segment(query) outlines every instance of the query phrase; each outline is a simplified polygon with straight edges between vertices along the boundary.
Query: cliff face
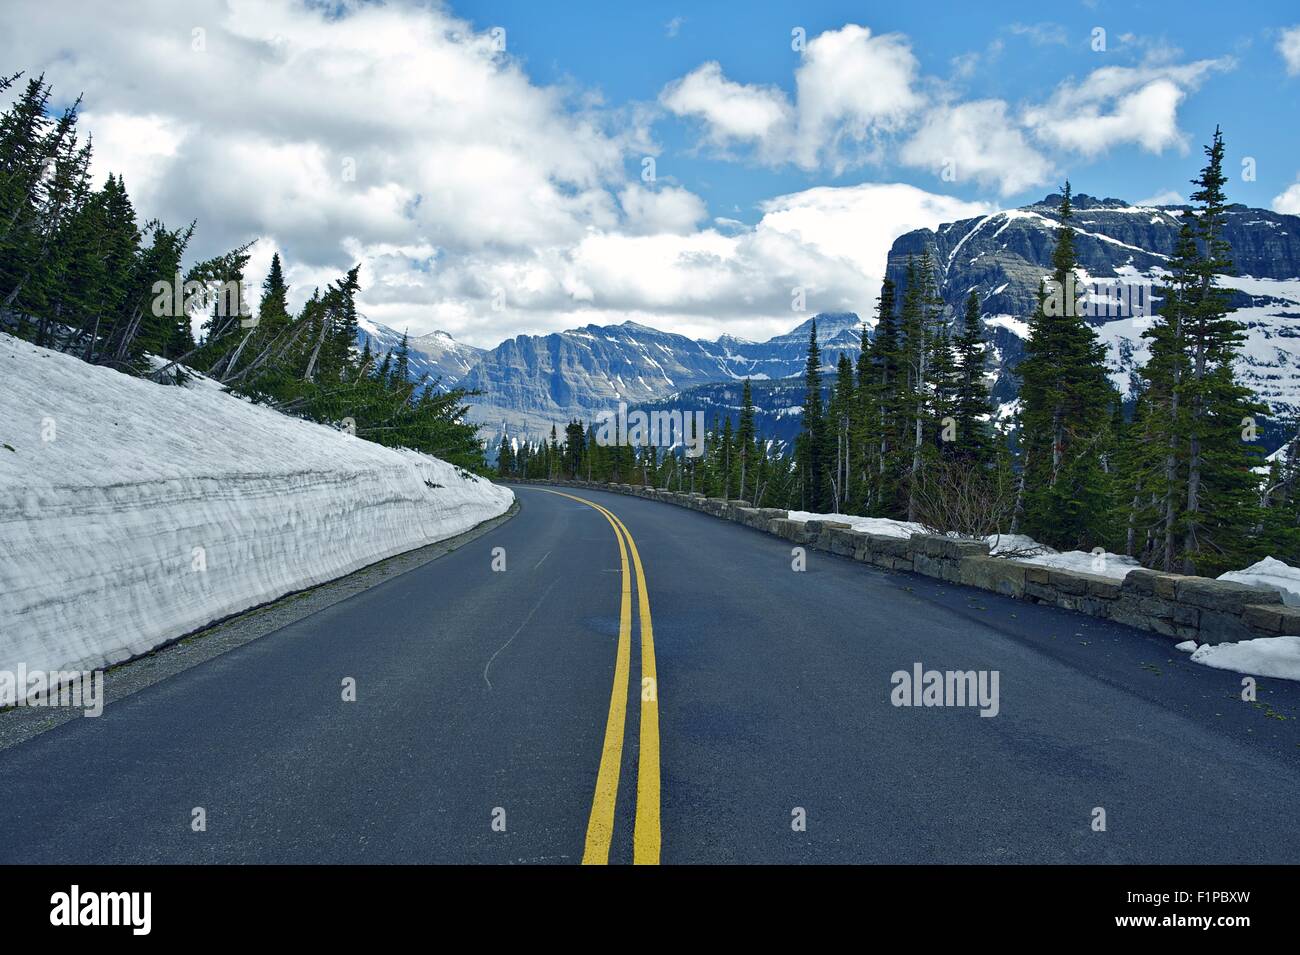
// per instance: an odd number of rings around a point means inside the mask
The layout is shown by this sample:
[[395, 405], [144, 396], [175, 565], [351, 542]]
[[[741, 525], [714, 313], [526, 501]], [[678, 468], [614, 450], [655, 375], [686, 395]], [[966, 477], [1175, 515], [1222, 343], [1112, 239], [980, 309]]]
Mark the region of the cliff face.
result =
[[[501, 433], [537, 437], [575, 417], [589, 422], [603, 412], [614, 410], [620, 401], [633, 405], [642, 404], [707, 383], [734, 382], [745, 377], [778, 379], [802, 373], [806, 360], [809, 320], [786, 334], [758, 344], [726, 335], [715, 341], [699, 341], [629, 322], [613, 326], [589, 326], [544, 336], [518, 336], [485, 353], [460, 384], [482, 393], [472, 400], [470, 419], [480, 424], [489, 440]], [[857, 358], [860, 338], [858, 317], [851, 313], [816, 315], [826, 361], [832, 365], [842, 350]]]
[[472, 403], [470, 419], [486, 426], [489, 433], [506, 429], [512, 434], [541, 434], [575, 416], [588, 420], [623, 401], [634, 402], [649, 399], [683, 387], [730, 377], [726, 364], [692, 339], [630, 323], [616, 326], [589, 326], [544, 336], [516, 336], [488, 352], [463, 380], [464, 387], [482, 392]]
[[[1028, 317], [1035, 309], [1041, 277], [1049, 273], [1060, 197], [1052, 194], [1037, 204], [903, 234], [888, 254], [887, 274], [902, 287], [908, 258], [928, 250], [935, 263], [944, 302], [958, 313], [972, 288], [980, 296], [983, 325], [996, 349], [995, 397], [1004, 402], [1015, 397], [1016, 381], [1010, 373], [1022, 355]], [[1235, 275], [1222, 277], [1223, 286], [1233, 289], [1232, 304], [1236, 318], [1247, 326], [1247, 340], [1238, 371], [1279, 417], [1300, 414], [1300, 217], [1234, 205], [1229, 207], [1226, 236], [1231, 245]], [[1176, 242], [1183, 206], [1133, 206], [1121, 200], [1074, 196], [1080, 280], [1158, 281]], [[1110, 350], [1114, 381], [1126, 394], [1131, 388], [1133, 371], [1146, 359], [1147, 349], [1140, 332], [1151, 324], [1149, 317], [1111, 314], [1091, 320]]]

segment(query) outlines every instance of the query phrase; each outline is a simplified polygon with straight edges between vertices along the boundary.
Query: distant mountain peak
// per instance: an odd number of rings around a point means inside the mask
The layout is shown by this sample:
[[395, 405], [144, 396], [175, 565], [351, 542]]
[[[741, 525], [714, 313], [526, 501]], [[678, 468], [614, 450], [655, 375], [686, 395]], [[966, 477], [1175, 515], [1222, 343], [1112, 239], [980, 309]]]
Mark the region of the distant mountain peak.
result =
[[[1071, 193], [1071, 204], [1076, 210], [1133, 208], [1132, 204], [1124, 200], [1110, 197], [1104, 198], [1093, 197], [1085, 193]], [[1053, 210], [1058, 209], [1064, 196], [1058, 192], [1047, 195], [1043, 200], [1031, 204], [1023, 208], [1034, 208], [1047, 207]]]
[[[886, 273], [903, 291], [908, 259], [928, 252], [936, 263], [941, 295], [953, 313], [959, 314], [966, 296], [974, 290], [980, 298], [982, 322], [995, 350], [996, 383], [993, 397], [1004, 402], [1016, 397], [1015, 365], [1019, 361], [1043, 277], [1050, 273], [1061, 195], [1051, 193], [1041, 201], [941, 225], [937, 230], [921, 229], [899, 236], [889, 254]], [[1223, 276], [1219, 283], [1232, 291], [1232, 306], [1246, 327], [1247, 341], [1238, 369], [1241, 377], [1279, 417], [1300, 413], [1300, 217], [1234, 204], [1227, 207], [1224, 227], [1237, 277]], [[1148, 282], [1156, 290], [1177, 241], [1184, 205], [1139, 206], [1118, 198], [1095, 198], [1082, 193], [1072, 196], [1079, 278], [1084, 283]], [[1113, 382], [1127, 394], [1137, 368], [1144, 362], [1150, 345], [1141, 333], [1150, 319], [1113, 312], [1090, 320], [1109, 350]]]
[[485, 350], [458, 341], [446, 331], [438, 330], [419, 336], [412, 336], [407, 332], [394, 329], [369, 319], [358, 318], [357, 345], [361, 347], [365, 339], [369, 339], [372, 353], [379, 357], [400, 346], [403, 335], [407, 336], [411, 374], [416, 377], [426, 374], [431, 382], [437, 380], [442, 388], [455, 387]]
[[792, 331], [761, 343], [723, 334], [716, 341], [698, 340], [629, 320], [617, 325], [591, 325], [543, 336], [518, 335], [486, 353], [461, 384], [482, 394], [471, 401], [470, 419], [489, 429], [489, 442], [504, 432], [537, 437], [575, 417], [588, 421], [623, 399], [631, 403], [650, 401], [706, 383], [736, 383], [745, 378], [756, 380], [779, 379], [801, 374], [806, 361], [809, 324], [816, 319], [822, 341], [834, 342], [833, 351], [856, 355], [860, 345], [858, 315], [847, 313], [821, 313], [797, 325]]

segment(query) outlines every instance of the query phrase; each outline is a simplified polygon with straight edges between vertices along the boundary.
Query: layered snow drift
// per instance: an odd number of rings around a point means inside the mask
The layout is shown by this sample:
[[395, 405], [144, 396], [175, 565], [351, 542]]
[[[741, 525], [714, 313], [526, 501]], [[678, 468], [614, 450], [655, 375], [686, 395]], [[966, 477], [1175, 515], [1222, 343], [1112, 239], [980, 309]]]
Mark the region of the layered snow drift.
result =
[[508, 510], [514, 494], [430, 456], [387, 448], [251, 404], [211, 387], [162, 387], [0, 334], [0, 669], [90, 669], [118, 662], [223, 617], [425, 544], [456, 535]]
[[851, 529], [881, 536], [907, 538], [914, 534], [923, 534], [928, 533], [921, 524], [885, 518], [875, 518], [835, 513], [831, 514], [820, 514], [802, 511], [789, 511], [789, 519], [804, 522], [812, 520], [836, 522], [850, 525]]
[[1131, 557], [1097, 549], [1091, 552], [1077, 551], [1059, 552], [1024, 535], [992, 535], [985, 539], [990, 545], [992, 555], [1011, 558], [1023, 562], [1058, 569], [1109, 577], [1118, 580], [1123, 580], [1130, 571], [1141, 566], [1139, 561]]
[[[1253, 639], [1235, 643], [1207, 644], [1195, 648], [1190, 658], [1194, 662], [1212, 667], [1250, 675], [1296, 680], [1300, 680], [1300, 636], [1280, 636]], [[1189, 649], [1185, 643], [1178, 645], [1177, 649]]]
[[[1107, 552], [1091, 552], [1073, 551], [1061, 553], [1024, 535], [995, 534], [986, 538], [991, 554], [1049, 567], [1096, 574], [1122, 580], [1129, 572], [1141, 564], [1131, 557]], [[906, 539], [913, 535], [930, 533], [922, 524], [886, 518], [875, 518], [841, 514], [824, 514], [802, 511], [790, 511], [789, 519], [799, 521], [820, 520], [847, 524], [854, 530], [882, 536]], [[1300, 588], [1300, 578], [1296, 578], [1296, 586]]]
[[1271, 557], [1266, 558], [1240, 571], [1231, 571], [1223, 574], [1217, 579], [1266, 587], [1276, 590], [1280, 595], [1285, 605], [1295, 607], [1300, 606], [1300, 568], [1294, 567]]

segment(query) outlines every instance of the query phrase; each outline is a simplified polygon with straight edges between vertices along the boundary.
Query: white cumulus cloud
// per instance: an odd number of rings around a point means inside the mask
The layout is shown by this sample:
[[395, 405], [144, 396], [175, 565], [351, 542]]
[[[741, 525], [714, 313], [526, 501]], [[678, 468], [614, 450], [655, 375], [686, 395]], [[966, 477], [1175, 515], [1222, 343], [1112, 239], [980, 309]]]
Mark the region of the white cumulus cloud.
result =
[[1211, 71], [1230, 68], [1231, 60], [1203, 60], [1185, 64], [1103, 67], [1093, 71], [1081, 82], [1067, 81], [1059, 85], [1047, 102], [1024, 111], [1024, 121], [1043, 142], [1091, 158], [1122, 144], [1131, 144], [1157, 155], [1170, 147], [1186, 151], [1186, 138], [1177, 125], [1178, 108], [1188, 93], [1198, 88]]
[[1300, 180], [1292, 184], [1281, 193], [1272, 199], [1271, 207], [1274, 211], [1285, 214], [1300, 215]]
[[1007, 104], [1000, 100], [982, 100], [935, 108], [929, 113], [915, 134], [900, 150], [900, 159], [906, 164], [947, 174], [952, 181], [972, 179], [982, 183], [996, 184], [1001, 194], [1009, 195], [1050, 181], [1053, 170], [1049, 160], [1030, 144], [1008, 114]]
[[1281, 30], [1277, 48], [1285, 63], [1288, 75], [1300, 75], [1300, 24]]
[[664, 87], [659, 102], [671, 113], [701, 121], [705, 142], [721, 148], [740, 143], [755, 145], [759, 158], [772, 164], [793, 163], [811, 170], [826, 164], [838, 171], [874, 154], [879, 136], [902, 126], [925, 102], [917, 87], [918, 64], [906, 38], [899, 34], [874, 35], [868, 27], [849, 24], [838, 30], [828, 30], [808, 41], [793, 78], [795, 90], [793, 99], [778, 87], [734, 82], [726, 77], [719, 63], [710, 61]]
[[702, 121], [707, 139], [716, 145], [725, 146], [735, 141], [766, 142], [769, 138], [787, 134], [783, 129], [791, 120], [792, 112], [783, 92], [777, 88], [737, 83], [726, 79], [718, 62], [707, 62], [677, 81], [671, 82], [661, 93], [660, 99], [664, 106], [676, 115], [696, 118]]

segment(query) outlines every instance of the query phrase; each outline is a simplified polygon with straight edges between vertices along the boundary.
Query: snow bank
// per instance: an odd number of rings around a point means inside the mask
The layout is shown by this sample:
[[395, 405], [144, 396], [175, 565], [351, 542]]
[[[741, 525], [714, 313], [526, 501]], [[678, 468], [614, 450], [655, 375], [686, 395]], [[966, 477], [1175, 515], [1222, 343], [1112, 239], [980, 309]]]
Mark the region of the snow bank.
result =
[[821, 514], [799, 511], [789, 511], [789, 519], [804, 522], [811, 520], [839, 522], [850, 525], [852, 529], [882, 536], [907, 538], [914, 534], [928, 533], [923, 526], [917, 523], [888, 519], [839, 514]]
[[[1295, 680], [1300, 680], [1300, 636], [1279, 636], [1247, 640], [1236, 643], [1206, 644], [1195, 648], [1190, 658], [1194, 662], [1208, 666], [1250, 675]], [[1188, 649], [1187, 643], [1178, 644], [1178, 649]]]
[[1123, 580], [1130, 571], [1142, 565], [1132, 557], [1099, 550], [1089, 552], [1079, 551], [1059, 552], [1025, 535], [990, 535], [986, 540], [990, 545], [992, 555], [1013, 558], [1025, 563], [1109, 577], [1119, 580]]
[[[985, 540], [990, 546], [992, 555], [1012, 558], [1024, 562], [1061, 569], [1072, 570], [1123, 579], [1131, 569], [1141, 566], [1138, 561], [1129, 557], [1108, 552], [1097, 553], [1077, 551], [1061, 553], [1024, 535], [990, 535]], [[789, 518], [796, 521], [833, 521], [848, 524], [855, 530], [888, 537], [907, 538], [914, 534], [930, 533], [919, 523], [888, 519], [839, 514], [822, 514], [800, 511], [790, 511]]]
[[209, 387], [164, 387], [0, 335], [0, 669], [90, 669], [120, 661], [224, 616], [342, 575], [389, 556], [463, 532], [509, 509], [514, 494], [432, 457], [378, 446], [330, 428], [285, 416]]
[[1262, 560], [1241, 571], [1231, 571], [1223, 574], [1217, 579], [1266, 587], [1277, 591], [1281, 595], [1284, 605], [1295, 607], [1300, 606], [1300, 568], [1294, 567], [1271, 557], [1267, 557]]
[[1053, 549], [1040, 543], [1027, 535], [1019, 534], [995, 534], [984, 538], [990, 546], [990, 554], [996, 556], [1031, 556], [1052, 555], [1058, 553]]

